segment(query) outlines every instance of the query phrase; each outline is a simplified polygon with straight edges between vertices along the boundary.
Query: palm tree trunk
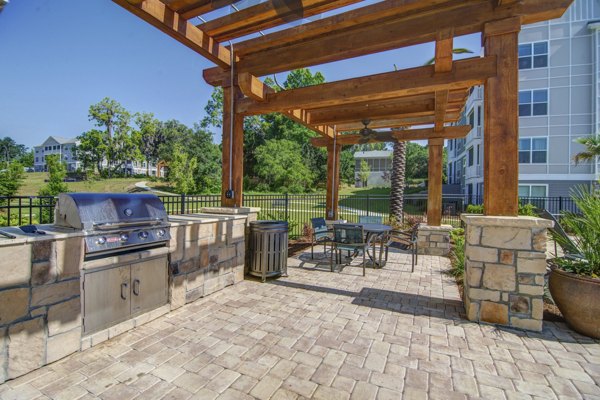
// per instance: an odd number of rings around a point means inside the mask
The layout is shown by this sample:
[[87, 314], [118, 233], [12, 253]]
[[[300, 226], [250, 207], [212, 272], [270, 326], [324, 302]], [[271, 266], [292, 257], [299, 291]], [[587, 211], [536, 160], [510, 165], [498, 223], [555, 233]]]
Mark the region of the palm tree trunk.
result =
[[396, 223], [402, 223], [403, 219], [403, 206], [405, 182], [406, 160], [406, 141], [398, 141], [394, 143], [393, 150], [393, 155], [391, 181], [390, 202], [390, 217], [394, 219]]

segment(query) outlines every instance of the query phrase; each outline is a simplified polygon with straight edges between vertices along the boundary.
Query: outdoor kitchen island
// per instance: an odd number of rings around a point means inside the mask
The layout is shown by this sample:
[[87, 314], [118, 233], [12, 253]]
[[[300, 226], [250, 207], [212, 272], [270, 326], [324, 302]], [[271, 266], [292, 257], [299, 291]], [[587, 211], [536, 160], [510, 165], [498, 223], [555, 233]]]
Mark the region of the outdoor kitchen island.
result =
[[[249, 222], [257, 218], [258, 209], [244, 208], [231, 209], [205, 208], [198, 214], [169, 216], [170, 239], [165, 245], [102, 257], [86, 257], [85, 232], [54, 225], [41, 225], [37, 227], [46, 234], [26, 234], [18, 228], [2, 228], [5, 232], [15, 235], [16, 239], [0, 238], [0, 383], [20, 376], [75, 352], [87, 349], [186, 304], [243, 280], [246, 249], [245, 232]], [[97, 301], [94, 312], [96, 321], [89, 322], [90, 315], [86, 315], [86, 301]], [[98, 322], [98, 309], [102, 317]]]

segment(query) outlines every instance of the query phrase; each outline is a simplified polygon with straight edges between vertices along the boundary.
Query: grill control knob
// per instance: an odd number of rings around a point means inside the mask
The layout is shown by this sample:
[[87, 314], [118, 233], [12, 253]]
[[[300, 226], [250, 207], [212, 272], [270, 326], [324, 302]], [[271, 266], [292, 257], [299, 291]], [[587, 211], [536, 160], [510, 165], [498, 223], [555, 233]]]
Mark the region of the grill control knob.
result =
[[97, 244], [102, 245], [106, 243], [106, 237], [99, 237], [97, 240]]
[[140, 239], [144, 239], [148, 238], [148, 232], [144, 231], [140, 231], [138, 235]]
[[120, 235], [120, 238], [122, 242], [125, 242], [129, 240], [129, 235], [126, 233], [124, 233]]
[[162, 237], [165, 235], [165, 230], [163, 229], [158, 229], [157, 232], [157, 236]]

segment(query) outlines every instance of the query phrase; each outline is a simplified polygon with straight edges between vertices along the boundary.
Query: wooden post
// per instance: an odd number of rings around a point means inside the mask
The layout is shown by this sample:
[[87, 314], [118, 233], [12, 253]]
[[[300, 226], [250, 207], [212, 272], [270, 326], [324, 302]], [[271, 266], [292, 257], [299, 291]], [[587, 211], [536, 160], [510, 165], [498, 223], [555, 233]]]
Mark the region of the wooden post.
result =
[[486, 55], [495, 55], [497, 59], [497, 75], [492, 78], [488, 78], [485, 85], [484, 102], [484, 202], [486, 215], [503, 216], [518, 216], [518, 210], [518, 48], [518, 35], [521, 25], [519, 17], [508, 19], [486, 24], [483, 33], [484, 46]]
[[444, 139], [430, 139], [428, 142], [429, 151], [428, 170], [428, 185], [427, 208], [427, 225], [432, 226], [441, 226], [442, 190], [442, 170], [443, 148]]
[[[233, 95], [234, 104], [243, 97], [239, 87], [235, 86], [223, 87], [223, 124], [222, 147], [222, 182], [221, 205], [225, 207], [242, 207], [243, 177], [243, 116], [231, 112], [231, 100]], [[233, 130], [230, 122], [233, 117]]]
[[340, 182], [340, 157], [342, 146], [338, 144], [334, 145], [331, 141], [327, 146], [328, 155], [327, 162], [327, 183], [326, 206], [326, 212], [325, 219], [338, 219], [339, 184]]

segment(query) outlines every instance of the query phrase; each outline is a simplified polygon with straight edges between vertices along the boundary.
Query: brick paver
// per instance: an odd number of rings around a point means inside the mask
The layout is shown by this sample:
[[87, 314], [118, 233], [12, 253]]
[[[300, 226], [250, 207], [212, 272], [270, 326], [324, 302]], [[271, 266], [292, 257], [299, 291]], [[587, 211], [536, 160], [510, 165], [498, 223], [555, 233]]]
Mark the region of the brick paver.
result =
[[249, 280], [197, 301], [114, 339], [0, 386], [0, 399], [252, 399], [292, 399], [312, 397], [322, 399], [537, 399], [600, 399], [600, 343], [576, 334], [562, 324], [546, 322], [543, 333], [530, 333], [472, 323], [466, 320], [456, 285], [451, 277], [443, 273], [449, 266], [448, 259], [421, 255], [414, 273], [410, 273], [410, 258], [407, 254], [393, 253], [384, 269], [368, 269], [366, 278], [358, 266], [347, 267], [340, 273], [331, 273], [326, 262], [319, 266], [305, 254], [290, 260], [289, 276], [263, 284]]

